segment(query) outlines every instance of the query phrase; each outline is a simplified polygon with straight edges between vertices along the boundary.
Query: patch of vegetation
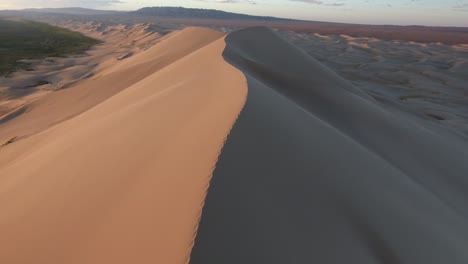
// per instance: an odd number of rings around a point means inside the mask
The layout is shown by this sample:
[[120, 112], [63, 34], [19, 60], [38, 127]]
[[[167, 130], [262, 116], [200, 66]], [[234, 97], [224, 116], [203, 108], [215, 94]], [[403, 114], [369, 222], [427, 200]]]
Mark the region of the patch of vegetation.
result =
[[77, 32], [70, 31], [66, 29], [57, 27], [44, 23], [32, 21], [24, 20], [15, 21], [11, 20], [0, 20], [0, 75], [4, 75], [22, 69], [28, 69], [30, 64], [18, 61], [25, 59], [43, 59], [47, 57], [61, 57], [72, 54], [84, 52], [94, 45], [101, 41], [87, 37]]
[[147, 16], [166, 17], [174, 18], [203, 19], [226, 19], [238, 20], [271, 21], [291, 21], [290, 19], [278, 18], [274, 17], [262, 16], [255, 16], [243, 14], [227, 12], [219, 10], [209, 9], [186, 8], [182, 7], [147, 7], [131, 12], [134, 14]]
[[41, 80], [36, 83], [32, 85], [28, 86], [28, 88], [35, 87], [37, 87], [45, 85], [51, 83], [45, 80]]
[[17, 140], [17, 137], [14, 137], [12, 138], [0, 146], [1, 147], [3, 147], [13, 143]]

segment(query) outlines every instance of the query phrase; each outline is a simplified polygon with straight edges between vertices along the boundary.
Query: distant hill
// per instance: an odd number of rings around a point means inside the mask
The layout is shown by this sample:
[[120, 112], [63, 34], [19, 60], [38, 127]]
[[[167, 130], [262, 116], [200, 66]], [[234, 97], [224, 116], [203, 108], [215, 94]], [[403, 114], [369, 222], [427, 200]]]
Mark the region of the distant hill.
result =
[[388, 40], [394, 40], [413, 41], [425, 43], [433, 43], [438, 42], [451, 45], [462, 44], [468, 44], [468, 27], [438, 27], [416, 26], [371, 25], [310, 21], [278, 18], [269, 16], [257, 16], [234, 13], [211, 9], [198, 9], [178, 7], [147, 7], [135, 11], [125, 12], [76, 8], [37, 9], [17, 10], [0, 10], [0, 17], [17, 17], [31, 20], [48, 21], [55, 19], [67, 19], [72, 16], [83, 21], [91, 19], [103, 22], [130, 24], [137, 23], [163, 23], [207, 27], [228, 31], [246, 27], [265, 26], [280, 30], [286, 30], [301, 33], [314, 33], [339, 35], [343, 34], [355, 37], [373, 37]]
[[147, 16], [163, 17], [168, 18], [201, 19], [212, 19], [235, 20], [251, 20], [276, 21], [286, 21], [291, 19], [285, 19], [273, 17], [265, 16], [256, 16], [234, 13], [211, 9], [199, 9], [179, 7], [146, 7], [140, 9], [136, 11], [130, 12], [131, 14]]

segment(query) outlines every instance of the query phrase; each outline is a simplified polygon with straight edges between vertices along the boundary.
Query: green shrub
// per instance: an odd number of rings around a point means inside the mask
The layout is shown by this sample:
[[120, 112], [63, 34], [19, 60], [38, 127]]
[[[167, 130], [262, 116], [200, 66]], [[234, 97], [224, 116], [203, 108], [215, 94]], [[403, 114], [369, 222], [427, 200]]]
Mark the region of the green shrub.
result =
[[85, 36], [77, 32], [70, 31], [66, 29], [53, 26], [39, 22], [23, 20], [19, 21], [5, 20], [0, 19], [0, 75], [7, 74], [20, 69], [27, 69], [29, 64], [22, 62], [18, 62], [18, 60], [27, 59], [42, 59], [48, 57], [62, 57], [67, 55], [80, 53], [86, 51], [94, 45], [99, 43], [99, 41]]

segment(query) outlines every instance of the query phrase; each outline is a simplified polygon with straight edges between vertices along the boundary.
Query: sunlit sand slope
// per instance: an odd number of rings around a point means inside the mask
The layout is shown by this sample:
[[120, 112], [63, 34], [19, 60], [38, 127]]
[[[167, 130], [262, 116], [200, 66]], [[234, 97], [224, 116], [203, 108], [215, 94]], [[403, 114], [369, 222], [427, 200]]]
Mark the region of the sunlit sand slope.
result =
[[[93, 78], [84, 80], [73, 87], [55, 92], [26, 105], [12, 113], [14, 120], [7, 117], [0, 118], [0, 145], [14, 137], [20, 138], [29, 136], [73, 117], [102, 102], [112, 96], [184, 57], [212, 42], [222, 37], [222, 33], [200, 28], [189, 28], [172, 33], [163, 40], [147, 50], [134, 56], [121, 61], [105, 62], [104, 68], [97, 72]], [[197, 61], [193, 65], [197, 65]]]
[[[12, 264], [45, 263], [49, 264], [158, 263], [187, 263], [210, 178], [219, 153], [226, 137], [245, 101], [247, 85], [244, 75], [223, 60], [222, 53], [225, 47], [224, 37], [218, 32], [194, 28], [185, 30], [166, 40], [170, 45], [161, 43], [140, 56], [126, 62], [97, 81], [95, 87], [88, 81], [89, 89], [111, 89], [113, 93], [88, 92], [74, 99], [93, 108], [39, 133], [4, 146], [0, 149], [0, 262]], [[45, 99], [35, 105], [45, 114], [55, 115], [54, 110], [69, 111], [65, 102], [49, 109]], [[87, 108], [70, 102], [68, 107], [83, 109]], [[166, 49], [164, 54], [157, 51], [158, 47]]]

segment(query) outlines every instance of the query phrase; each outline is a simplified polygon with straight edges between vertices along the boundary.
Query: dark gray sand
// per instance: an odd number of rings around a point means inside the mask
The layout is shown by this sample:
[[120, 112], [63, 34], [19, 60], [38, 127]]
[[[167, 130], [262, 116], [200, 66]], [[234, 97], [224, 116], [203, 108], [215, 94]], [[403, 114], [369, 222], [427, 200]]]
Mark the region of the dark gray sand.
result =
[[245, 73], [249, 82], [249, 92], [246, 104], [222, 151], [211, 183], [191, 258], [191, 264], [260, 264], [330, 263], [441, 264], [468, 264], [468, 144], [464, 138], [442, 129], [429, 129], [397, 111], [388, 111], [364, 93], [268, 29], [264, 28], [252, 28], [230, 34], [227, 38], [226, 59]]

